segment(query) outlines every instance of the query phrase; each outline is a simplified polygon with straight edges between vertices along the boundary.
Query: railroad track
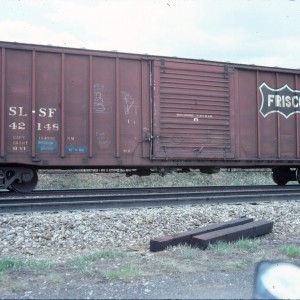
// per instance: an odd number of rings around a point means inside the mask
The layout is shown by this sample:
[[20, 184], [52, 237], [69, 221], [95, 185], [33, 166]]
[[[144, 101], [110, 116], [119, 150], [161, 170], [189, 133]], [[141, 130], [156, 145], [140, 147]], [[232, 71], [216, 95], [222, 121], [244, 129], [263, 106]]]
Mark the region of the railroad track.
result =
[[209, 204], [222, 203], [241, 203], [246, 202], [255, 203], [275, 201], [300, 200], [300, 186], [295, 185], [281, 187], [277, 186], [249, 186], [229, 187], [219, 186], [211, 187], [159, 188], [119, 189], [85, 190], [64, 190], [36, 191], [30, 194], [18, 194], [7, 192], [0, 192], [0, 213], [21, 213], [37, 211], [43, 212], [69, 210], [80, 210], [99, 209], [122, 208], [151, 207], [183, 205]]

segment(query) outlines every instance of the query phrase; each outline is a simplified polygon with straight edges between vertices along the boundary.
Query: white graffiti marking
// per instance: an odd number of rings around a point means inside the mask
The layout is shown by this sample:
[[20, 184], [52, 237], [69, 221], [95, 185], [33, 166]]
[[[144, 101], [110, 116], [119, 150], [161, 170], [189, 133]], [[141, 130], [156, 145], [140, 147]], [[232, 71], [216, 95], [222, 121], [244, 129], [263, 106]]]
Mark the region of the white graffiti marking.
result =
[[135, 107], [135, 100], [130, 94], [125, 91], [123, 91], [121, 92], [124, 104], [124, 111], [125, 115], [129, 115], [133, 107]]
[[104, 132], [96, 132], [96, 137], [97, 141], [100, 146], [107, 146], [111, 144], [111, 142], [109, 136]]
[[93, 89], [94, 96], [93, 99], [93, 109], [95, 113], [101, 113], [105, 112], [106, 108], [105, 107], [104, 100], [102, 95], [104, 90], [104, 86], [99, 84], [94, 84]]

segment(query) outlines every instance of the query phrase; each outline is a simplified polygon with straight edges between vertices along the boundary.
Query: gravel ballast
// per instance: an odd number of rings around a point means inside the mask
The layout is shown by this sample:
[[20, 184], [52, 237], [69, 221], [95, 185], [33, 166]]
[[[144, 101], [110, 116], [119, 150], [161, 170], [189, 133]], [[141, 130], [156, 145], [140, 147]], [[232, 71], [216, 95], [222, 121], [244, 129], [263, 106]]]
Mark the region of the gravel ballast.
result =
[[214, 223], [226, 221], [243, 216], [269, 220], [274, 222], [273, 234], [270, 236], [274, 239], [283, 239], [287, 236], [299, 236], [299, 222], [300, 204], [295, 201], [281, 202], [283, 201], [254, 205], [250, 204], [232, 205], [226, 204], [152, 208], [126, 209], [118, 209], [103, 211], [85, 211], [50, 213], [32, 213], [20, 215], [0, 215], [0, 230], [1, 240], [0, 249], [1, 257], [37, 258], [62, 260], [74, 256], [104, 248], [114, 248], [129, 249], [133, 247], [142, 247], [147, 251], [150, 239], [161, 236], [180, 232]]
[[[232, 205], [223, 204], [131, 209], [118, 209], [102, 211], [85, 211], [50, 213], [34, 213], [18, 215], [0, 215], [0, 231], [1, 239], [0, 250], [2, 259], [9, 258], [32, 261], [40, 260], [50, 262], [50, 267], [33, 270], [27, 267], [15, 268], [0, 273], [0, 299], [95, 299], [103, 298], [122, 299], [170, 299], [176, 298], [189, 299], [193, 298], [204, 299], [210, 298], [221, 299], [252, 299], [255, 266], [259, 261], [267, 259], [281, 259], [295, 262], [300, 259], [289, 258], [281, 252], [281, 246], [292, 244], [299, 247], [299, 220], [300, 204], [296, 201], [278, 201], [273, 203]], [[246, 249], [231, 248], [228, 252], [209, 250], [192, 249], [179, 246], [155, 253], [149, 251], [150, 239], [161, 236], [180, 232], [214, 223], [223, 222], [241, 217], [242, 216], [252, 217], [257, 220], [264, 219], [274, 222], [273, 232], [260, 238], [257, 247]], [[121, 256], [86, 261], [81, 259], [98, 251], [107, 249], [113, 254], [112, 249], [120, 250]]]

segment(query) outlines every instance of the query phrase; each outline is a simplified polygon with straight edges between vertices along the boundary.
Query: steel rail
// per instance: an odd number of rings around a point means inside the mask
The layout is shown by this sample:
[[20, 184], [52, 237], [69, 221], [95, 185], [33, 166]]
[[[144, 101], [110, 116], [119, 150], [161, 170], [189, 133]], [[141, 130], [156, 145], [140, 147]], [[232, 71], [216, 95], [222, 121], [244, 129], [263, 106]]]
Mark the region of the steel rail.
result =
[[[21, 213], [37, 211], [44, 212], [67, 210], [82, 210], [99, 209], [122, 208], [153, 207], [183, 205], [211, 204], [222, 203], [246, 203], [244, 202], [258, 203], [267, 201], [300, 200], [300, 186], [279, 187], [275, 186], [264, 186], [252, 187], [227, 187], [224, 189], [214, 187], [196, 188], [181, 188], [145, 189], [121, 189], [110, 190], [80, 190], [66, 191], [54, 193], [37, 192], [27, 195], [8, 193], [1, 193], [0, 208], [0, 213]], [[6, 194], [9, 197], [2, 197]]]
[[211, 186], [189, 187], [160, 187], [138, 188], [115, 188], [93, 189], [80, 189], [46, 190], [36, 190], [29, 194], [8, 193], [7, 189], [0, 191], [0, 199], [14, 198], [33, 197], [47, 195], [51, 194], [51, 196], [56, 195], [76, 195], [84, 193], [85, 195], [92, 194], [129, 194], [152, 193], [187, 192], [189, 193], [195, 191], [203, 192], [222, 191], [232, 192], [241, 191], [245, 192], [250, 191], [256, 192], [265, 191], [289, 191], [300, 190], [300, 185], [292, 185], [281, 187], [282, 186], [270, 185], [254, 186], [250, 186]]

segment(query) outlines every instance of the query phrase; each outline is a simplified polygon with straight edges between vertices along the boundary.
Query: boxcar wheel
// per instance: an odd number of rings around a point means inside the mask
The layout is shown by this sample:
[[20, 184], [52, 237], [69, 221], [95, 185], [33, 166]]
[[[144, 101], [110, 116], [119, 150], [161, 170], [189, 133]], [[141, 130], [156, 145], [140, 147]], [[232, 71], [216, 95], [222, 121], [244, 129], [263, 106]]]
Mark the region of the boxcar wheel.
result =
[[286, 185], [289, 181], [294, 180], [295, 175], [294, 173], [296, 172], [291, 171], [290, 168], [286, 167], [275, 167], [277, 168], [273, 168], [273, 170], [272, 177], [274, 182], [278, 185], [282, 186]]
[[12, 183], [11, 184], [8, 189], [15, 192], [26, 193], [32, 192], [36, 186], [38, 181], [38, 176], [36, 170], [32, 169], [28, 169], [29, 172], [26, 172], [26, 171], [22, 173], [22, 179], [21, 181], [17, 180]]

